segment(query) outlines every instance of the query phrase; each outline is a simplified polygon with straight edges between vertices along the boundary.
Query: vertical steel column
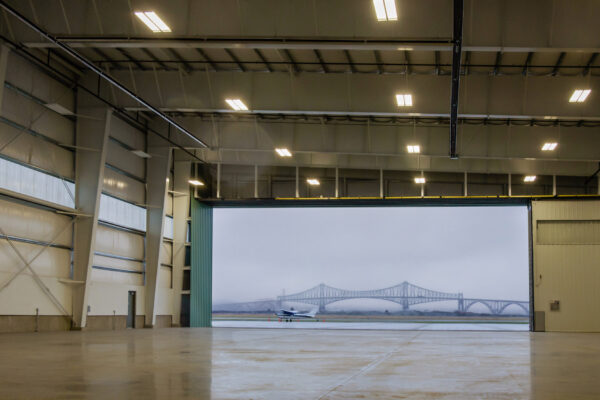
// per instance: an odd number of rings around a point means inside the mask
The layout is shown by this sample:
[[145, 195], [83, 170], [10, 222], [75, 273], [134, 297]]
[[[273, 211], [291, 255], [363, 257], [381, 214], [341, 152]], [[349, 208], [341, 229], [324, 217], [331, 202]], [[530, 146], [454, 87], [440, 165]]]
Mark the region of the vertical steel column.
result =
[[339, 169], [337, 166], [335, 169], [335, 197], [338, 198], [339, 196]]
[[73, 329], [80, 329], [86, 327], [89, 290], [89, 285], [93, 261], [100, 200], [103, 184], [107, 144], [111, 125], [112, 111], [99, 103], [89, 95], [79, 91], [77, 111], [81, 117], [77, 117], [76, 141], [76, 208], [88, 217], [76, 219], [74, 226], [73, 280], [83, 282], [73, 288]]
[[297, 198], [301, 197], [299, 195], [299, 168], [300, 167], [296, 166], [295, 184], [295, 197]]
[[[424, 197], [425, 193], [425, 184], [427, 183], [422, 183], [421, 186], [421, 197]], [[422, 170], [421, 173], [421, 177], [424, 177], [424, 174]]]
[[384, 197], [384, 191], [383, 174], [383, 169], [380, 168], [379, 180], [380, 186], [380, 190], [379, 197], [382, 198]]
[[2, 109], [3, 95], [4, 88], [4, 84], [6, 77], [7, 65], [9, 52], [9, 48], [0, 42], [0, 110]]
[[254, 167], [254, 198], [258, 198], [258, 167], [256, 164]]
[[[173, 258], [172, 263], [173, 267], [172, 271], [173, 281], [173, 296], [174, 300], [173, 309], [173, 317], [172, 322], [174, 326], [180, 326], [181, 306], [181, 299], [183, 287], [183, 272], [185, 265], [185, 250], [188, 239], [187, 235], [190, 200], [190, 192], [189, 183], [191, 167], [191, 162], [186, 160], [182, 161], [175, 160], [174, 164], [173, 183]], [[177, 153], [172, 156], [175, 158]]]
[[161, 261], [161, 255], [164, 250], [163, 243], [165, 209], [168, 193], [167, 179], [169, 175], [171, 163], [171, 150], [168, 142], [156, 136], [148, 136], [148, 153], [152, 156], [147, 161], [147, 189], [146, 198], [147, 208], [146, 213], [147, 217], [146, 228], [146, 260], [145, 283], [145, 319], [144, 326], [149, 328], [153, 327], [156, 321], [156, 310], [159, 286], [159, 273]]
[[512, 196], [512, 176], [509, 172], [508, 177], [508, 195], [509, 197]]
[[221, 163], [218, 163], [217, 166], [217, 187], [216, 196], [218, 199], [221, 198]]
[[553, 175], [553, 182], [552, 191], [552, 195], [555, 196], [557, 195], [556, 178], [556, 175]]
[[465, 170], [464, 175], [464, 197], [467, 197], [468, 195], [468, 174]]

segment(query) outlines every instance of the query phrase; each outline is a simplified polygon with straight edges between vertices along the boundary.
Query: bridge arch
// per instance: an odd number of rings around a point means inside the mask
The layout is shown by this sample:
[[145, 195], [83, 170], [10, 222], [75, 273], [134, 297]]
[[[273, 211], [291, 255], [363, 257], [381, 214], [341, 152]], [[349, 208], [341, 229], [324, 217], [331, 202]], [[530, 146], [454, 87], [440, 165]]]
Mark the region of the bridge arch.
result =
[[529, 314], [529, 309], [519, 302], [511, 302], [504, 305], [504, 306], [500, 308], [499, 313], [499, 314], [503, 313], [505, 309], [512, 305], [515, 305], [519, 307], [527, 314]]
[[484, 300], [478, 300], [471, 302], [465, 306], [464, 311], [465, 312], [466, 312], [474, 305], [478, 303], [482, 304], [488, 308], [491, 314], [496, 314], [496, 312], [489, 303]]

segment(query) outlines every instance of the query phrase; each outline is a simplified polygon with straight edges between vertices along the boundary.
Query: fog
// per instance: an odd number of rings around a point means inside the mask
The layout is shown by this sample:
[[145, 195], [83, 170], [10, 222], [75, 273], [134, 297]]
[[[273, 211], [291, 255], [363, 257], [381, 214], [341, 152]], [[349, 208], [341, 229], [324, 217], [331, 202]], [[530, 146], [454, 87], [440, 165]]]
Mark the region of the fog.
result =
[[528, 222], [526, 206], [495, 207], [383, 207], [273, 208], [215, 208], [213, 234], [213, 302], [218, 304], [273, 298], [283, 293], [290, 294], [308, 289], [322, 283], [339, 288], [363, 290], [384, 288], [406, 281], [428, 289], [455, 293], [460, 292], [471, 298], [529, 300]]

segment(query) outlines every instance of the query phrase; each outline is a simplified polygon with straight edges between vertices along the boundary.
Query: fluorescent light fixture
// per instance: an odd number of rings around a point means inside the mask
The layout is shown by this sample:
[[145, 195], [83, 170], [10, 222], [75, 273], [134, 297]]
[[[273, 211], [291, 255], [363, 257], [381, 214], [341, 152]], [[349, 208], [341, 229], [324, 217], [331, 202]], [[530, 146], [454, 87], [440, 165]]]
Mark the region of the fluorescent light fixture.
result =
[[573, 92], [573, 93], [569, 100], [569, 102], [580, 102], [578, 103], [584, 102], [591, 92], [591, 89], [578, 89]]
[[291, 157], [292, 155], [290, 151], [286, 148], [276, 148], [275, 150], [279, 156], [284, 157]]
[[411, 94], [398, 94], [396, 95], [397, 105], [400, 107], [408, 107], [413, 105], [412, 96]]
[[420, 145], [408, 145], [407, 148], [408, 153], [420, 153]]
[[415, 177], [414, 179], [415, 183], [420, 184], [425, 184], [426, 182], [425, 178], [423, 177]]
[[135, 15], [150, 29], [155, 33], [162, 32], [171, 32], [171, 30], [154, 11], [147, 11], [145, 12], [135, 12]]
[[552, 151], [556, 148], [558, 143], [554, 142], [548, 142], [543, 144], [541, 151]]
[[320, 181], [318, 179], [314, 178], [308, 178], [307, 180], [308, 184], [313, 185], [311, 186], [320, 185]]
[[524, 182], [534, 182], [536, 180], [536, 176], [534, 175], [528, 175], [530, 176], [525, 176], [524, 178]]
[[376, 16], [378, 21], [397, 21], [398, 17], [396, 7], [395, 0], [373, 0], [374, 8], [375, 8]]
[[227, 99], [225, 100], [230, 107], [236, 111], [247, 111], [248, 107], [239, 99]]
[[49, 103], [44, 105], [46, 106], [46, 107], [62, 115], [74, 115], [74, 113], [70, 110], [63, 106], [57, 103]]
[[132, 153], [139, 157], [144, 158], [151, 158], [151, 155], [141, 150], [131, 150]]
[[196, 179], [190, 179], [188, 182], [193, 185], [196, 186], [204, 186], [204, 183]]

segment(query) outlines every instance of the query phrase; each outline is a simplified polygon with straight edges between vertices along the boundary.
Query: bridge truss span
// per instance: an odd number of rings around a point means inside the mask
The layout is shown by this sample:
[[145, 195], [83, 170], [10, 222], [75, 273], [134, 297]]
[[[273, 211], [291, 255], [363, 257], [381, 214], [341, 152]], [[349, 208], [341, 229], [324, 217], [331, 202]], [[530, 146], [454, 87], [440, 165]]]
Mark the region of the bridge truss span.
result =
[[425, 303], [445, 301], [457, 301], [457, 311], [466, 313], [473, 305], [480, 303], [487, 307], [493, 315], [500, 315], [509, 305], [518, 305], [525, 313], [529, 313], [529, 301], [523, 301], [464, 298], [462, 293], [447, 293], [424, 288], [405, 281], [397, 285], [381, 289], [365, 290], [351, 290], [335, 288], [322, 283], [314, 287], [301, 292], [287, 295], [278, 296], [277, 300], [280, 304], [284, 302], [296, 302], [318, 306], [320, 312], [324, 312], [326, 305], [340, 301], [360, 298], [365, 299], [378, 299], [392, 302], [402, 305], [403, 310], [408, 310], [410, 306]]

